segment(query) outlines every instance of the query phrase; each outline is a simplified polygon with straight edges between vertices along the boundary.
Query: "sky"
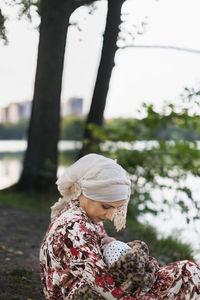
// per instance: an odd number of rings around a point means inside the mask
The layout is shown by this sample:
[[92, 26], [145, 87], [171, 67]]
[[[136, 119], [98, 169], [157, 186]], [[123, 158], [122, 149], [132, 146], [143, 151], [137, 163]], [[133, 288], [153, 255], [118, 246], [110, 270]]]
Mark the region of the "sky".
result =
[[[112, 74], [105, 113], [105, 118], [118, 117], [135, 117], [142, 102], [150, 102], [161, 107], [164, 101], [177, 102], [185, 87], [199, 87], [200, 79], [200, 54], [195, 54], [171, 50], [155, 49], [127, 48], [118, 50], [115, 57], [115, 65]], [[200, 20], [199, 16], [200, 6], [200, 0], [127, 0], [122, 9], [123, 17], [126, 21], [126, 28], [131, 29], [133, 24], [137, 25], [147, 17], [147, 26], [143, 35], [136, 35], [134, 45], [167, 45], [200, 50]], [[92, 15], [88, 15], [88, 8], [82, 7], [75, 11], [71, 18], [72, 22], [78, 22], [82, 30], [80, 33], [75, 27], [71, 26], [68, 33], [64, 67], [61, 100], [66, 101], [71, 97], [82, 97], [84, 101], [84, 114], [88, 111], [91, 100], [102, 44], [102, 36], [105, 24], [106, 8], [106, 0], [98, 1], [98, 7]], [[34, 11], [32, 12], [33, 18], [33, 23], [17, 19], [17, 8], [3, 5], [4, 0], [0, 0], [0, 6], [9, 19], [6, 24], [9, 43], [6, 47], [0, 42], [0, 108], [12, 102], [18, 102], [32, 99], [36, 66], [39, 34], [36, 28], [39, 23], [39, 19]]]

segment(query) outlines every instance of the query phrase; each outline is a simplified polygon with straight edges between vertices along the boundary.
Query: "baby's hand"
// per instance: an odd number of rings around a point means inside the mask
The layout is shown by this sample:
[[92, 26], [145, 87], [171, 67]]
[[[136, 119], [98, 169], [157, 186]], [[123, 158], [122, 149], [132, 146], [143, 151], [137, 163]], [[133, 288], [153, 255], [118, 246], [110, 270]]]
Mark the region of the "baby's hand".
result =
[[104, 250], [107, 244], [109, 244], [111, 242], [117, 240], [113, 237], [109, 237], [109, 236], [105, 234], [106, 235], [102, 235], [101, 238], [101, 249]]

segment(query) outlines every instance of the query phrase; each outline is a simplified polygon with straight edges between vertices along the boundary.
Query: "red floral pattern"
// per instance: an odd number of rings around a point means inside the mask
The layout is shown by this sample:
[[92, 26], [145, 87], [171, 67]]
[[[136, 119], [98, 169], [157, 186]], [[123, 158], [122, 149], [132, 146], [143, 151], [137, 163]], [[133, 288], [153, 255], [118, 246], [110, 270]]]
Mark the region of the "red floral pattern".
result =
[[[88, 218], [84, 211], [80, 208], [78, 199], [69, 202], [61, 214], [59, 214], [48, 230], [41, 246], [40, 257], [40, 265], [41, 277], [44, 293], [47, 300], [69, 300], [73, 299], [73, 294], [76, 289], [84, 285], [89, 285], [94, 292], [101, 295], [106, 299], [137, 300], [186, 300], [190, 299], [195, 300], [200, 300], [200, 269], [194, 262], [188, 261], [175, 262], [164, 267], [159, 268], [158, 272], [158, 276], [151, 290], [143, 290], [139, 289], [132, 295], [125, 293], [109, 274], [108, 269], [103, 259], [100, 245], [101, 235], [105, 233], [102, 223], [95, 224]], [[155, 259], [151, 260], [156, 264]]]
[[118, 299], [123, 298], [121, 297], [125, 294], [124, 291], [120, 288], [116, 289], [115, 288], [112, 292], [113, 297]]

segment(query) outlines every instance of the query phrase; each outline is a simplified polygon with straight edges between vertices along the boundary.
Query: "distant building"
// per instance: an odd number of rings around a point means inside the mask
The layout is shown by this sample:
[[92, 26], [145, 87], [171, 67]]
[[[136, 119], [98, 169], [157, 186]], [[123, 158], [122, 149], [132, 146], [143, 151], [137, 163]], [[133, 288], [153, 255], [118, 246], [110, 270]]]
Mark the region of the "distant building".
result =
[[8, 107], [4, 107], [6, 108], [2, 108], [1, 111], [1, 117], [0, 115], [1, 119], [1, 123], [6, 123], [8, 119]]
[[72, 115], [82, 116], [83, 112], [83, 100], [84, 99], [80, 98], [72, 97], [74, 98], [70, 98], [67, 102], [63, 102], [61, 106], [61, 113], [62, 117], [64, 117]]
[[21, 120], [30, 118], [32, 103], [32, 101], [23, 101], [25, 102], [13, 103], [10, 104], [6, 107], [2, 108], [0, 112], [1, 114], [1, 122], [4, 123], [17, 123]]
[[[0, 113], [0, 122], [3, 123], [17, 123], [22, 120], [26, 120], [30, 118], [32, 105], [32, 101], [26, 101], [22, 102], [10, 103], [7, 107], [1, 108]], [[78, 98], [72, 97], [74, 98], [71, 98], [66, 102], [61, 103], [61, 116], [63, 117], [73, 115], [82, 116], [83, 112], [83, 100], [82, 98]]]

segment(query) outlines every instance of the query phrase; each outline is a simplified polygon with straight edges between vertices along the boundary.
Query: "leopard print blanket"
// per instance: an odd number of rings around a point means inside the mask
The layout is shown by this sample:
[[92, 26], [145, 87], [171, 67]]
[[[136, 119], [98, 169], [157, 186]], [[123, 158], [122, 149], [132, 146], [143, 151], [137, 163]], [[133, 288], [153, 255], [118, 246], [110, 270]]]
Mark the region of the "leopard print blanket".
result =
[[[125, 255], [119, 260], [115, 262], [111, 265], [109, 269], [109, 273], [119, 284], [121, 288], [125, 291], [133, 293], [138, 288], [151, 288], [156, 279], [156, 268], [154, 264], [149, 260], [149, 251], [147, 245], [143, 241], [135, 240], [135, 241], [127, 243], [132, 249]], [[72, 300], [103, 300], [104, 298], [96, 293], [88, 286], [83, 286], [75, 291]]]

